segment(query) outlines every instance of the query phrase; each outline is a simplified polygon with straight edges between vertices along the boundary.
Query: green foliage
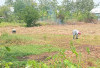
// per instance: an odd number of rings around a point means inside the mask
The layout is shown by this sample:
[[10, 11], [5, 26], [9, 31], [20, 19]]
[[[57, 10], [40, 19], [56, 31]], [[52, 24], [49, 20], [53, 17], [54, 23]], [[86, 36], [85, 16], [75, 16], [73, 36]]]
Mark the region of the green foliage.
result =
[[76, 16], [75, 16], [77, 19], [79, 21], [92, 22], [91, 20], [94, 19], [91, 15], [90, 11], [94, 8], [94, 4], [93, 0], [81, 0], [83, 1], [79, 0], [77, 1], [76, 2], [76, 7], [77, 11], [76, 12]]
[[[7, 20], [5, 21], [14, 21], [12, 20], [17, 21], [17, 20], [19, 21], [24, 19], [24, 22], [27, 22], [28, 26], [27, 24], [28, 28], [29, 26], [38, 25], [36, 24], [35, 23], [37, 19], [38, 21], [38, 17], [36, 16], [40, 16], [40, 18], [42, 21], [45, 20], [51, 20], [55, 21], [59, 20], [56, 18], [58, 18], [62, 21], [59, 21], [63, 24], [65, 22], [69, 22], [66, 20], [72, 19], [76, 19], [77, 21], [92, 22], [92, 19], [96, 19], [94, 17], [96, 16], [92, 15], [92, 17], [90, 11], [94, 8], [94, 4], [93, 0], [78, 0], [75, 2], [72, 0], [62, 0], [62, 1], [61, 5], [58, 5], [58, 1], [56, 0], [49, 0], [51, 1], [45, 0], [38, 0], [39, 4], [38, 6], [37, 3], [38, 2], [31, 0], [16, 0], [15, 2], [11, 0], [6, 0], [6, 5], [9, 5], [14, 7], [14, 15], [12, 14], [13, 12], [8, 16], [7, 15]], [[23, 11], [23, 7], [24, 8], [27, 6], [32, 6], [36, 9], [35, 10], [39, 10], [38, 11], [38, 14], [37, 11], [36, 11], [36, 15], [34, 11], [34, 14], [31, 13], [31, 11], [32, 8], [30, 9], [26, 9], [25, 12]], [[34, 18], [34, 22], [33, 20], [32, 22], [33, 18], [34, 15], [36, 18]], [[27, 14], [26, 10], [29, 12]], [[39, 24], [42, 25], [46, 25], [44, 24]], [[22, 12], [24, 12], [23, 15]], [[24, 17], [28, 16], [27, 17], [27, 18]], [[7, 12], [9, 12], [8, 10]], [[27, 15], [28, 14], [30, 15]]]
[[[73, 63], [63, 56], [64, 52], [64, 49], [63, 51], [61, 50], [60, 49], [61, 52], [57, 54], [52, 57], [48, 57], [46, 60], [52, 59], [52, 61], [50, 61], [51, 65], [48, 65], [42, 62], [37, 62], [33, 60], [34, 61], [28, 61], [26, 66], [27, 68], [31, 67], [38, 68], [56, 68], [54, 67], [59, 68], [67, 68], [65, 67], [72, 68], [78, 68], [76, 64]], [[80, 66], [79, 68], [81, 68]], [[63, 59], [63, 60], [62, 61], [62, 59]]]
[[42, 21], [38, 21], [40, 22], [36, 22], [36, 26], [41, 26], [50, 25], [50, 23], [48, 22]]
[[9, 46], [10, 45], [14, 45], [18, 44], [16, 45], [21, 44], [25, 44], [30, 41], [35, 40], [33, 38], [29, 36], [28, 36], [23, 35], [25, 36], [21, 35], [12, 34], [5, 33], [0, 36], [0, 41], [4, 44]]
[[2, 19], [0, 19], [0, 22], [4, 21], [8, 21], [9, 14], [10, 10], [9, 7], [4, 5], [5, 6], [1, 6], [0, 9], [0, 17], [5, 17]]
[[77, 68], [73, 63], [66, 59], [65, 58], [64, 63], [65, 67], [73, 68]]
[[26, 67], [27, 68], [49, 68], [49, 66], [48, 66], [44, 63], [40, 62], [42, 63], [37, 62], [33, 60], [34, 61], [28, 61]]
[[0, 36], [0, 40], [4, 41], [2, 42], [10, 43], [11, 44], [12, 43], [24, 41], [28, 41], [32, 40], [32, 38], [28, 36], [25, 36], [13, 34], [3, 33], [5, 34], [3, 34]]
[[[9, 47], [5, 46], [6, 47], [3, 46], [1, 47], [0, 48], [0, 53], [1, 51], [0, 56], [0, 67], [4, 67], [3, 66], [6, 68], [10, 68], [10, 66], [14, 63], [8, 62], [3, 61], [4, 56], [5, 58], [6, 53], [11, 51], [11, 49]], [[3, 47], [7, 50], [3, 50], [3, 52], [1, 48], [2, 48]], [[0, 46], [1, 46], [1, 45], [0, 44]]]
[[89, 55], [90, 53], [90, 48], [87, 47], [86, 50], [88, 53]]
[[27, 7], [23, 9], [22, 13], [22, 17], [24, 21], [27, 25], [27, 27], [29, 27], [34, 26], [39, 17], [39, 15], [37, 9], [35, 9], [35, 8], [31, 6], [27, 6]]
[[26, 7], [26, 5], [23, 0], [15, 0], [17, 1], [13, 4], [14, 8], [14, 13], [17, 19], [18, 20], [22, 20], [21, 13], [22, 9]]
[[7, 13], [10, 11], [8, 6], [0, 6], [0, 16], [6, 16], [7, 18]]
[[74, 45], [73, 41], [70, 41], [70, 48], [72, 52], [76, 55], [77, 58], [78, 56], [78, 54]]
[[77, 19], [76, 20], [81, 22], [82, 21], [91, 23], [95, 21], [92, 20], [97, 19], [95, 15], [91, 14], [89, 11], [81, 12], [83, 11], [78, 11], [72, 14], [73, 15], [73, 19]]
[[4, 19], [2, 18], [0, 18], [0, 23], [4, 21]]
[[24, 7], [25, 9], [25, 5], [26, 6], [22, 0], [17, 0], [14, 4], [14, 13], [18, 14], [18, 12], [20, 16], [20, 12], [21, 12]]
[[25, 23], [21, 23], [9, 22], [1, 22], [0, 25], [0, 27], [7, 27], [12, 26], [13, 27], [22, 26], [26, 26], [26, 24]]
[[9, 15], [7, 19], [7, 21], [12, 22], [13, 21], [18, 22], [19, 20], [19, 22], [23, 19], [22, 16], [21, 11], [22, 13], [23, 8], [25, 8], [27, 6], [32, 6], [36, 7], [36, 4], [32, 2], [34, 1], [32, 0], [14, 0], [16, 1], [10, 0], [6, 0], [5, 3], [8, 7], [14, 7], [14, 12], [10, 12], [11, 13], [8, 12], [6, 13], [9, 13]]
[[10, 66], [14, 63], [10, 62], [5, 62], [3, 61], [0, 65], [0, 67], [4, 67], [3, 66], [6, 68], [12, 68]]
[[76, 7], [78, 11], [87, 12], [85, 11], [90, 11], [94, 8], [94, 4], [93, 0], [77, 0], [76, 3]]
[[5, 4], [8, 5], [13, 5], [13, 0], [5, 0]]
[[[13, 45], [12, 47], [12, 45], [8, 47], [6, 45], [6, 49], [5, 47], [0, 47], [0, 53], [1, 51], [0, 56], [0, 58], [2, 54], [2, 61], [8, 62], [12, 62], [13, 64], [13, 65], [10, 66], [12, 67], [14, 65], [15, 67], [25, 65], [27, 61], [25, 60], [21, 61], [17, 60], [19, 59], [15, 57], [22, 57], [31, 55], [35, 55], [47, 52], [49, 52], [49, 49], [51, 49], [51, 53], [53, 51], [58, 51], [59, 49], [59, 48], [51, 46], [52, 45]], [[45, 64], [43, 64], [43, 68], [45, 67]], [[4, 66], [3, 63], [2, 65]], [[19, 64], [20, 64], [20, 65], [19, 66]]]
[[11, 50], [9, 47], [5, 46], [6, 50], [10, 52]]

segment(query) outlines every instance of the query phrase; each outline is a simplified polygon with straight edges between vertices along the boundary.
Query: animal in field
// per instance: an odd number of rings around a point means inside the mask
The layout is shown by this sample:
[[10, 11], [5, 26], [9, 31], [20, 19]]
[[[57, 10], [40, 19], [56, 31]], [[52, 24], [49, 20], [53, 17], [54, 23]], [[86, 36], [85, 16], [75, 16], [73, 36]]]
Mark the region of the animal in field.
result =
[[78, 39], [78, 36], [82, 34], [81, 33], [79, 30], [75, 29], [73, 31], [73, 39]]

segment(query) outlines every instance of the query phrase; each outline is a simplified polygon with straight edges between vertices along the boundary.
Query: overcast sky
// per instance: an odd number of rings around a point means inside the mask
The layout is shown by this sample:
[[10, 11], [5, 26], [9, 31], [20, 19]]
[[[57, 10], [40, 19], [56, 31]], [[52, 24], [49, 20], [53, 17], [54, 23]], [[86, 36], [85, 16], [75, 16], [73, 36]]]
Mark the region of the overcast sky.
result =
[[[0, 5], [4, 5], [5, 0], [0, 0]], [[96, 4], [100, 2], [100, 0], [94, 0], [94, 1]], [[63, 0], [58, 0], [60, 2]]]

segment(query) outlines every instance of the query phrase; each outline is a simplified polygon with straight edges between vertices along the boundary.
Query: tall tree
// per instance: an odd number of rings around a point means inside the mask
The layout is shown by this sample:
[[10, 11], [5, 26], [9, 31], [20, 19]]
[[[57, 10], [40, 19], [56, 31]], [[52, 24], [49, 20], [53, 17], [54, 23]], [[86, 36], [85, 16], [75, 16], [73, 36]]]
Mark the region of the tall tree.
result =
[[10, 10], [8, 6], [4, 6], [0, 7], [0, 16], [4, 17], [7, 22], [9, 20], [7, 19], [9, 16], [9, 14]]
[[8, 5], [12, 6], [15, 0], [5, 0], [5, 4]]
[[57, 10], [57, 4], [58, 6], [57, 2], [58, 4], [57, 0], [38, 0], [39, 2], [39, 7], [41, 18], [44, 17], [51, 18], [51, 16], [56, 16]]
[[39, 15], [37, 9], [31, 6], [26, 6], [23, 10], [21, 15], [22, 17], [22, 18], [27, 25], [27, 27], [29, 27], [34, 26], [39, 17]]
[[48, 12], [50, 8], [49, 3], [50, 5], [50, 1], [48, 0], [38, 0], [39, 2], [39, 8], [40, 12], [39, 12], [42, 19], [44, 19], [42, 18], [48, 16]]
[[89, 22], [89, 19], [93, 18], [91, 16], [91, 15], [90, 11], [94, 8], [94, 4], [93, 0], [76, 0], [76, 11], [77, 15], [75, 16], [79, 17], [77, 19], [81, 21], [83, 21], [83, 20], [87, 22]]
[[94, 8], [94, 4], [93, 0], [76, 0], [76, 6], [77, 10], [84, 12], [86, 11], [90, 11]]

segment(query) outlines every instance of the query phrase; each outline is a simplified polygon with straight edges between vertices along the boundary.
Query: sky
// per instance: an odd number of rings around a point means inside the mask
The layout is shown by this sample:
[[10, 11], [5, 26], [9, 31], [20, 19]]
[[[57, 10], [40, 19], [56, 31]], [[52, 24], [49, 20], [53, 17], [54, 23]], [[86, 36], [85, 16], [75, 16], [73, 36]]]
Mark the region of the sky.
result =
[[[4, 5], [5, 1], [6, 0], [0, 0], [0, 6], [3, 5]], [[97, 5], [100, 1], [100, 0], [94, 0], [94, 1]], [[58, 2], [61, 2], [63, 0], [58, 0]]]

